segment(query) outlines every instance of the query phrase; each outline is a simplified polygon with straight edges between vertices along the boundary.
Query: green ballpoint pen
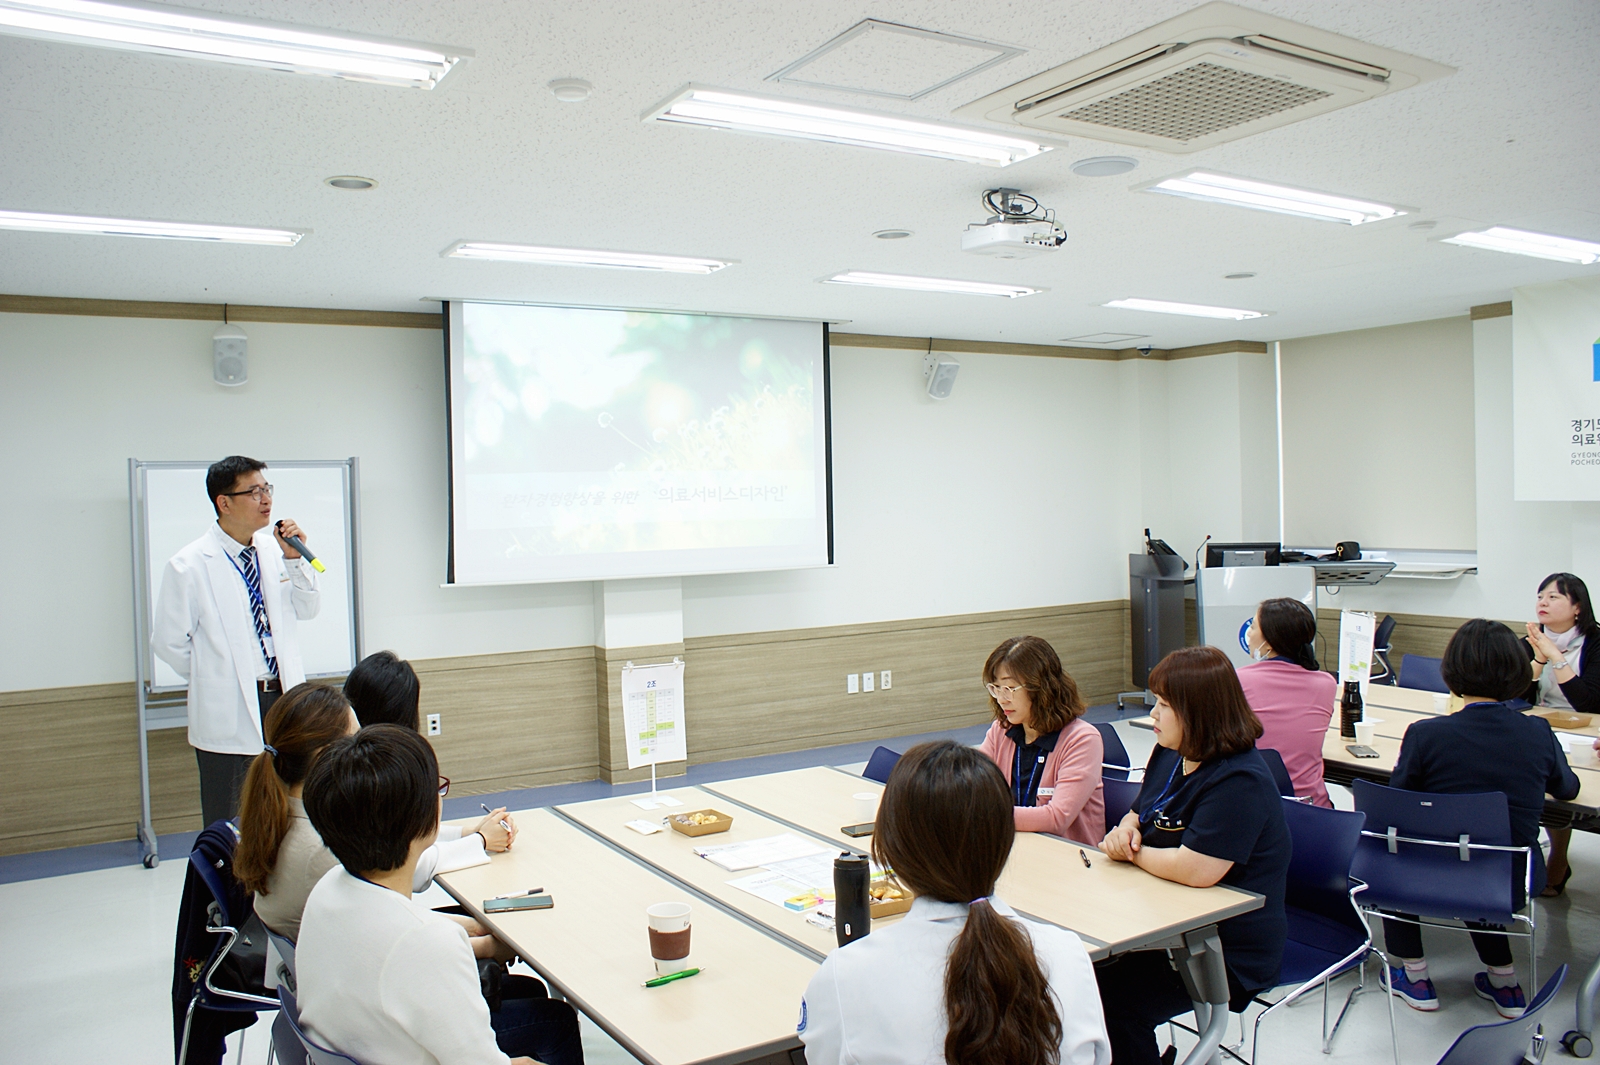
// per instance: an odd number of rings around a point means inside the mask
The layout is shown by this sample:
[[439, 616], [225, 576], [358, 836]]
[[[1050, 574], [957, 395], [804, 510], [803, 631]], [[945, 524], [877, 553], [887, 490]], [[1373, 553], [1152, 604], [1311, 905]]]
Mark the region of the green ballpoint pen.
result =
[[642, 986], [648, 988], [660, 986], [681, 979], [694, 976], [702, 972], [704, 968], [693, 968], [654, 978], [644, 982]]

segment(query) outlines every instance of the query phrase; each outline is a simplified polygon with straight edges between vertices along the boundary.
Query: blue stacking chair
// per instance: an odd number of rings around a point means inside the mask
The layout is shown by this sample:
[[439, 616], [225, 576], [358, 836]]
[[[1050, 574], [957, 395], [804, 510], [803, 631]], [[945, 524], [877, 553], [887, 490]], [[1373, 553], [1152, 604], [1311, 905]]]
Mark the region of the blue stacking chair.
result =
[[1280, 752], [1271, 748], [1256, 747], [1257, 752], [1266, 763], [1281, 797], [1292, 799], [1296, 797], [1292, 779]]
[[1132, 771], [1130, 756], [1112, 724], [1103, 722], [1093, 724], [1101, 734], [1103, 745], [1102, 779], [1128, 780]]
[[1143, 783], [1104, 777], [1102, 781], [1106, 829], [1107, 833], [1117, 825], [1131, 809], [1139, 794]]
[[[1262, 1021], [1319, 986], [1323, 993], [1322, 1052], [1327, 1054], [1355, 996], [1365, 988], [1365, 960], [1372, 951], [1372, 935], [1356, 899], [1367, 887], [1351, 875], [1351, 867], [1367, 818], [1365, 814], [1324, 808], [1284, 797], [1283, 812], [1292, 838], [1293, 854], [1287, 877], [1285, 901], [1287, 937], [1277, 985], [1297, 985], [1276, 1003], [1258, 996], [1255, 1001], [1267, 1008], [1255, 1019], [1251, 1060], [1255, 1060]], [[1330, 1031], [1328, 1023], [1331, 980], [1354, 969], [1359, 976]]]
[[886, 747], [880, 746], [874, 750], [862, 772], [862, 777], [882, 783], [887, 783], [890, 773], [901, 757], [900, 753], [894, 751]]
[[1529, 1004], [1522, 1016], [1514, 1019], [1471, 1027], [1462, 1032], [1439, 1060], [1438, 1065], [1520, 1065], [1543, 1061], [1548, 1042], [1540, 1016], [1545, 1007], [1558, 994], [1569, 967], [1563, 963]]
[[[1417, 914], [1420, 926], [1469, 932], [1468, 921], [1505, 926], [1507, 935], [1530, 940], [1530, 984], [1537, 986], [1537, 929], [1532, 902], [1533, 848], [1511, 845], [1507, 800], [1504, 793], [1461, 794], [1423, 793], [1390, 788], [1359, 779], [1351, 784], [1356, 809], [1368, 815], [1350, 874], [1368, 885], [1358, 904], [1365, 913], [1391, 917], [1396, 913]], [[1515, 911], [1516, 856], [1522, 855], [1523, 914]], [[1511, 930], [1518, 923], [1526, 925], [1526, 933]], [[1383, 981], [1387, 991], [1388, 969], [1385, 963]]]
[[295, 993], [280, 983], [278, 990], [279, 1001], [281, 1005], [280, 1014], [286, 1019], [292, 1031], [303, 1047], [306, 1059], [313, 1065], [361, 1065], [355, 1059], [324, 1046], [308, 1036], [300, 1025], [298, 1009]]
[[[306, 1065], [307, 1058], [305, 1048], [286, 1011], [280, 1008], [272, 1027], [272, 1045], [275, 1057], [283, 1065]], [[297, 977], [295, 965], [295, 946], [293, 942], [269, 929], [267, 935], [278, 957], [278, 961], [272, 972], [279, 987], [287, 987], [292, 995], [297, 992]]]
[[1395, 674], [1390, 662], [1390, 655], [1392, 651], [1392, 636], [1397, 621], [1390, 615], [1385, 615], [1376, 630], [1373, 651], [1374, 662], [1370, 669], [1370, 682], [1387, 685], [1395, 685]]
[[275, 1010], [280, 1006], [278, 1000], [237, 989], [216, 986], [214, 978], [230, 952], [246, 936], [261, 932], [245, 929], [246, 922], [255, 918], [253, 913], [233, 914], [229, 893], [219, 870], [198, 850], [190, 853], [190, 864], [212, 896], [216, 908], [206, 930], [220, 938], [208, 959], [188, 1005], [178, 1055], [179, 1065], [186, 1061], [194, 1015], [197, 1008], [223, 1012], [259, 1013], [264, 1010]]
[[1441, 659], [1421, 655], [1405, 654], [1401, 656], [1401, 662], [1398, 677], [1398, 686], [1448, 694], [1449, 690], [1442, 677], [1440, 669]]

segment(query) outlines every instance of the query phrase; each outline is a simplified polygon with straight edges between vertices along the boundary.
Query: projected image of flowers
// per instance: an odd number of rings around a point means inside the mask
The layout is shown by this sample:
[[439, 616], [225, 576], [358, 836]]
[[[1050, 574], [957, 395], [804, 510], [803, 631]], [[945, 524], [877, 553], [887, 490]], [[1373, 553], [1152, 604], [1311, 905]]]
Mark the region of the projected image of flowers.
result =
[[816, 513], [818, 412], [816, 325], [701, 316], [470, 304], [464, 310], [462, 425], [458, 434], [472, 503], [468, 533], [488, 534], [506, 556], [686, 549], [782, 542], [805, 533]]

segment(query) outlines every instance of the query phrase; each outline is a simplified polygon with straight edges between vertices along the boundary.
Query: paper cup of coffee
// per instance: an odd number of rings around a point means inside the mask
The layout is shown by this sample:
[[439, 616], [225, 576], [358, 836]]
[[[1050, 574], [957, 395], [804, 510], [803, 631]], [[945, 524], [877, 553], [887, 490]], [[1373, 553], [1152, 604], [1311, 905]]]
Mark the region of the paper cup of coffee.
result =
[[855, 808], [855, 819], [857, 823], [866, 823], [874, 821], [879, 797], [876, 793], [864, 792], [852, 795]]
[[661, 903], [647, 907], [650, 946], [657, 973], [665, 976], [689, 968], [690, 936], [691, 932], [690, 905], [682, 903]]
[[1432, 694], [1433, 712], [1441, 715], [1447, 712], [1450, 697], [1448, 693], [1436, 692]]
[[1361, 721], [1355, 723], [1355, 737], [1358, 744], [1369, 746], [1374, 742], [1376, 721]]

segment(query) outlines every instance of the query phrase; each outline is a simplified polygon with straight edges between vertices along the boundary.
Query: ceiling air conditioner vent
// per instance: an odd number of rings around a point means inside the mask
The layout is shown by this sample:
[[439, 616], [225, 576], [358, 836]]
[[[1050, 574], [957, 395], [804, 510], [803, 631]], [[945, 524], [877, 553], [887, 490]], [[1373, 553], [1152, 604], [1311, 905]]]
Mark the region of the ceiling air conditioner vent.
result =
[[1216, 0], [1195, 10], [958, 109], [958, 116], [1182, 153], [1234, 140], [1453, 73], [1452, 68]]

